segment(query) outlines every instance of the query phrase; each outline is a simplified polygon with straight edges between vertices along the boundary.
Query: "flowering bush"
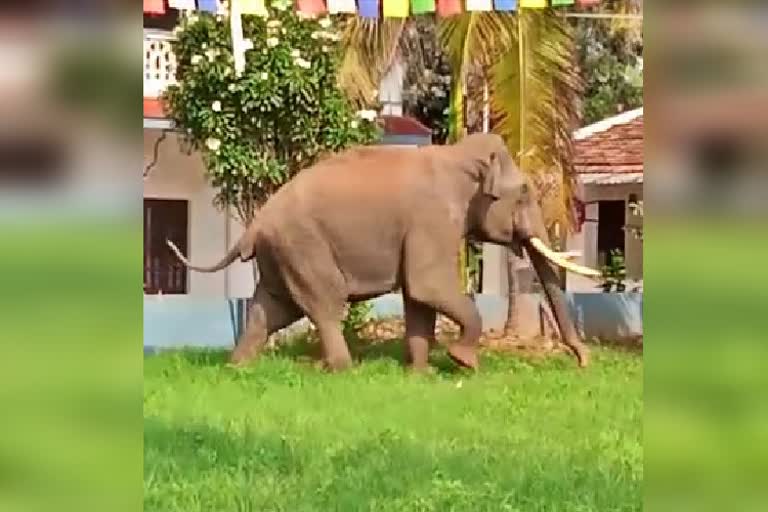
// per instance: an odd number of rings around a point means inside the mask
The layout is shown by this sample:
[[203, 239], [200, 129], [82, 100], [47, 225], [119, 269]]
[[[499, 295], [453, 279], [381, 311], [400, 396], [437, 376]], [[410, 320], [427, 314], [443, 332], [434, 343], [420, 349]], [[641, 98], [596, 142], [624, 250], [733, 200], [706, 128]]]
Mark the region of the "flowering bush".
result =
[[[369, 143], [377, 138], [376, 111], [354, 112], [335, 81], [340, 60], [339, 36], [330, 17], [317, 20], [299, 18], [287, 0], [273, 0], [268, 7], [268, 16], [243, 15], [243, 33], [250, 48], [246, 53], [245, 71], [239, 77], [235, 75], [229, 19], [208, 14], [194, 14], [186, 17], [175, 31], [177, 38], [173, 45], [177, 61], [177, 85], [167, 89], [166, 100], [171, 115], [192, 147], [202, 153], [210, 182], [217, 189], [216, 202], [218, 206], [232, 205], [246, 223], [271, 194], [302, 169], [311, 165], [322, 153], [337, 151], [351, 145]], [[344, 323], [345, 329], [356, 328], [356, 319], [369, 311], [365, 302], [352, 305]]]
[[248, 221], [269, 196], [300, 170], [312, 164], [322, 153], [336, 151], [351, 145], [371, 143], [377, 136], [374, 111], [355, 112], [336, 84], [336, 73], [340, 60], [339, 35], [331, 18], [311, 19], [301, 18], [286, 0], [273, 0], [268, 7], [268, 16], [243, 15], [243, 32], [247, 44], [245, 72], [239, 77], [235, 75], [229, 21], [225, 17], [194, 13], [183, 19], [176, 31], [177, 38], [173, 45], [177, 60], [177, 85], [167, 89], [166, 100], [171, 115], [193, 148], [202, 153], [210, 182], [217, 190], [216, 202], [218, 206], [230, 205], [235, 207], [244, 221]]

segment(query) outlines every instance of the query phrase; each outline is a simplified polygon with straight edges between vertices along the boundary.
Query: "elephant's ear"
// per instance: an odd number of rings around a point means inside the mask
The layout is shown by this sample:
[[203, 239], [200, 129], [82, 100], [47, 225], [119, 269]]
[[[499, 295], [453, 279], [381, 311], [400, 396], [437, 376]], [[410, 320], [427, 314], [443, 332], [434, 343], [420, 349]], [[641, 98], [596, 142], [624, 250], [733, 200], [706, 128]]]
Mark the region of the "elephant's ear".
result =
[[484, 163], [485, 167], [483, 175], [483, 193], [487, 195], [499, 199], [501, 196], [501, 159], [499, 154], [495, 151], [490, 153]]

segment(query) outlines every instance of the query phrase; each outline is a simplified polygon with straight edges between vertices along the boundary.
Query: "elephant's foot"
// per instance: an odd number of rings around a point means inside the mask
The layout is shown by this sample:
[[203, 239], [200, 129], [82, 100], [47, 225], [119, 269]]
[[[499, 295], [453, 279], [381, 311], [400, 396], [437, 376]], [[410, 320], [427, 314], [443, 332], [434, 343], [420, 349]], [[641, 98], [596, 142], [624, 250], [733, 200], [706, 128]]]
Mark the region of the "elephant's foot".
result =
[[351, 367], [353, 364], [351, 357], [334, 357], [330, 358], [326, 358], [323, 362], [326, 369], [327, 370], [333, 373], [343, 371]]
[[590, 357], [589, 354], [589, 350], [586, 345], [582, 344], [578, 344], [570, 347], [577, 359], [580, 367], [584, 368], [588, 366]]
[[420, 364], [414, 363], [408, 364], [406, 367], [409, 373], [426, 375], [427, 374], [434, 374], [436, 370], [432, 366], [425, 362]]
[[248, 350], [248, 347], [240, 345], [234, 349], [230, 355], [230, 360], [229, 364], [232, 366], [239, 367], [246, 366], [250, 362], [256, 359], [258, 355], [258, 350]]
[[475, 347], [457, 343], [448, 347], [448, 354], [455, 363], [463, 367], [477, 370], [479, 366], [479, 362], [477, 354], [477, 348]]

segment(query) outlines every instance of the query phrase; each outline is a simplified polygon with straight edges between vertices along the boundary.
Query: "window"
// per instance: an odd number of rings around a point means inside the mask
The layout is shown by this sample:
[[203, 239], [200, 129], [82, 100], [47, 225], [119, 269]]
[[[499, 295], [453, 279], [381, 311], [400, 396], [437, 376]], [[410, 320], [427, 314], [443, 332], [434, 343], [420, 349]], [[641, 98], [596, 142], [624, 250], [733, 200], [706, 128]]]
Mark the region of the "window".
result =
[[146, 294], [187, 294], [187, 271], [183, 264], [175, 257], [166, 244], [166, 240], [172, 241], [184, 255], [188, 253], [187, 233], [188, 225], [188, 202], [184, 200], [144, 199], [144, 289]]
[[606, 265], [611, 251], [618, 249], [624, 254], [625, 252], [625, 234], [624, 227], [626, 223], [626, 206], [624, 200], [612, 200], [610, 201], [599, 201], [597, 254], [598, 258], [598, 266]]

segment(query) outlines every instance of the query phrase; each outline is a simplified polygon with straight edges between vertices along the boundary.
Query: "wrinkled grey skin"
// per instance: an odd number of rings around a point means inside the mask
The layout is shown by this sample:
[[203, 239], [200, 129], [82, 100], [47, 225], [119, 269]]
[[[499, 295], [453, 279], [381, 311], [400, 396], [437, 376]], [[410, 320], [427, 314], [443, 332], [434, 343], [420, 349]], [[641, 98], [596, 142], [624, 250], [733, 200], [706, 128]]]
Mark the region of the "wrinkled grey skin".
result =
[[247, 328], [231, 355], [232, 363], [241, 364], [255, 358], [270, 334], [307, 315], [319, 331], [326, 364], [335, 371], [349, 366], [352, 361], [340, 328], [346, 301], [371, 298], [401, 288], [404, 296], [408, 363], [417, 369], [426, 368], [429, 344], [434, 336], [436, 311], [446, 315], [461, 326], [461, 338], [447, 349], [454, 361], [466, 367], [478, 368], [477, 351], [482, 322], [474, 302], [460, 291], [457, 255], [462, 237], [512, 246], [518, 252], [525, 246], [544, 286], [565, 342], [573, 349], [582, 365], [586, 365], [586, 352], [568, 314], [555, 272], [550, 263], [527, 246], [526, 241], [532, 235], [548, 241], [540, 210], [525, 180], [497, 135], [470, 135], [455, 145], [418, 148], [367, 147], [350, 150], [322, 161], [305, 170], [280, 189], [261, 210], [233, 249], [216, 265], [191, 269], [208, 272], [220, 270], [236, 260], [257, 259], [261, 277], [257, 286]]

